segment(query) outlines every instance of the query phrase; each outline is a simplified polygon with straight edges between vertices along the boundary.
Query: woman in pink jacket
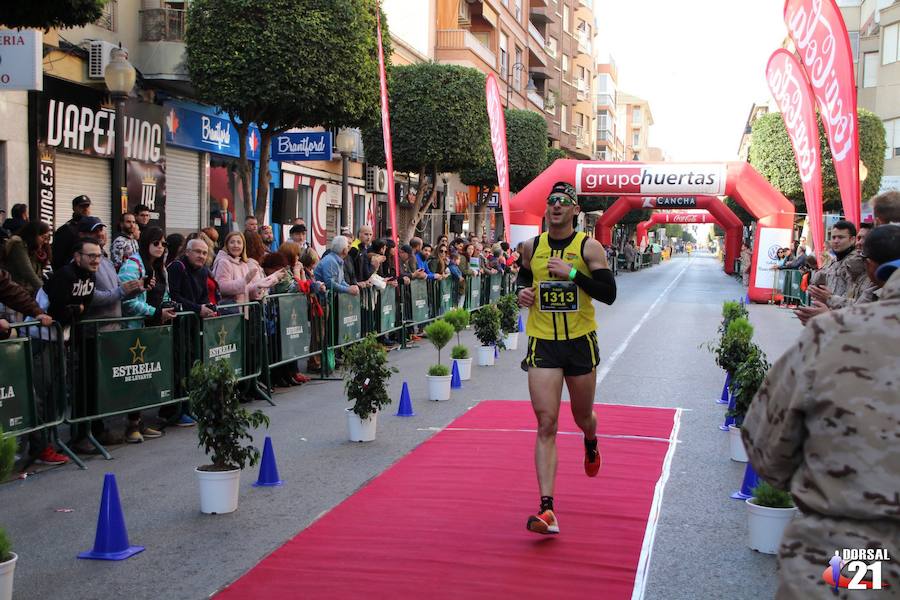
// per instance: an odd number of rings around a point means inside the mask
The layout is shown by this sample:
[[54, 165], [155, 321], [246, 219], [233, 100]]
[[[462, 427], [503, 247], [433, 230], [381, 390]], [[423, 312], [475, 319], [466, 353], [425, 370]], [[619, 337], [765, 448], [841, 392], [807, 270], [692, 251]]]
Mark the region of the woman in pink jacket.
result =
[[235, 231], [228, 234], [225, 239], [222, 250], [218, 252], [212, 267], [212, 274], [219, 286], [222, 297], [222, 304], [242, 303], [252, 300], [257, 300], [264, 296], [268, 288], [278, 282], [280, 274], [276, 273], [268, 277], [263, 277], [263, 272], [256, 261], [247, 258], [245, 240], [243, 234]]

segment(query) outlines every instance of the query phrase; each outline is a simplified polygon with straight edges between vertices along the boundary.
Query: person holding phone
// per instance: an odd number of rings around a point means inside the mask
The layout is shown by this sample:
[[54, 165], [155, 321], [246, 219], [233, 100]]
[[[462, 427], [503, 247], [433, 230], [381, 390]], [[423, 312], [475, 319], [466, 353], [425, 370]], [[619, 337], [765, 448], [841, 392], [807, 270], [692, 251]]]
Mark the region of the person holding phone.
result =
[[218, 284], [222, 299], [222, 304], [237, 304], [255, 300], [265, 294], [266, 290], [277, 283], [280, 278], [280, 273], [274, 273], [268, 277], [264, 277], [261, 269], [255, 261], [250, 261], [247, 256], [245, 238], [243, 234], [235, 231], [226, 235], [222, 249], [218, 253], [212, 267], [212, 274]]

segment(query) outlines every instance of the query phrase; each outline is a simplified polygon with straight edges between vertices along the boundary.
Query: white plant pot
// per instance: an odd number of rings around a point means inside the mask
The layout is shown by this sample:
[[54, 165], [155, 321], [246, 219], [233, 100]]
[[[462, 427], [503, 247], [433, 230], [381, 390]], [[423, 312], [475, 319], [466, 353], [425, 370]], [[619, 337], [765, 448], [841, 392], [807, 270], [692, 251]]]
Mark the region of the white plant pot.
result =
[[505, 348], [508, 350], [517, 350], [518, 342], [518, 332], [514, 332], [510, 333], [507, 333], [504, 342]]
[[370, 417], [364, 420], [354, 413], [351, 408], [346, 408], [347, 415], [348, 435], [349, 441], [356, 442], [367, 442], [374, 441], [376, 437], [377, 413], [373, 413]]
[[741, 428], [734, 425], [729, 425], [729, 436], [731, 460], [743, 463], [747, 463], [749, 459], [741, 436]]
[[199, 480], [201, 512], [205, 514], [224, 514], [236, 511], [238, 504], [241, 470], [237, 469], [226, 471], [201, 471], [198, 467], [195, 471]]
[[495, 346], [480, 346], [478, 349], [478, 366], [494, 366], [495, 362]]
[[445, 401], [450, 399], [452, 375], [440, 376], [425, 375], [428, 382], [429, 396], [429, 400], [438, 401]]
[[11, 553], [12, 557], [10, 560], [0, 563], [0, 600], [12, 600], [14, 572], [18, 556], [14, 553]]
[[750, 548], [766, 554], [777, 554], [784, 531], [796, 512], [797, 508], [778, 508], [759, 506], [753, 503], [753, 498], [745, 500], [748, 510], [748, 521], [749, 543]]
[[454, 359], [457, 363], [461, 382], [462, 381], [467, 381], [471, 379], [471, 372], [472, 360], [471, 356], [470, 358], [460, 359]]

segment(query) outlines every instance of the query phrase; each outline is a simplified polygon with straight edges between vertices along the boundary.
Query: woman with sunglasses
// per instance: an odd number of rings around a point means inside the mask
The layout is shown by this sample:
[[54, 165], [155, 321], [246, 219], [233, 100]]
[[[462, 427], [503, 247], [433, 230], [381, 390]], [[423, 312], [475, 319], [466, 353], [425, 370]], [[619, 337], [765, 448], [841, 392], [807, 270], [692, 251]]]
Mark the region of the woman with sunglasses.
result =
[[[141, 233], [138, 245], [139, 251], [125, 259], [118, 273], [119, 279], [122, 283], [137, 280], [143, 280], [143, 290], [133, 296], [122, 301], [122, 316], [143, 316], [149, 325], [156, 325], [170, 321], [175, 315], [175, 308], [163, 308], [163, 302], [169, 302], [167, 272], [165, 265], [165, 259], [167, 247], [164, 231], [156, 226], [148, 226]], [[125, 440], [129, 443], [141, 443], [146, 439], [159, 438], [163, 434], [156, 429], [145, 425], [139, 412], [128, 413], [128, 423], [125, 434]], [[140, 326], [135, 321], [129, 326]]]
[[529, 337], [527, 355], [521, 366], [527, 371], [530, 394], [537, 422], [535, 461], [540, 491], [540, 510], [527, 519], [527, 530], [541, 534], [559, 534], [559, 526], [553, 508], [553, 499], [557, 461], [556, 437], [563, 384], [568, 388], [574, 421], [583, 432], [585, 450], [583, 465], [587, 477], [595, 477], [600, 469], [601, 460], [597, 445], [596, 429], [597, 421], [593, 406], [599, 357], [593, 299], [612, 305], [616, 296], [616, 286], [601, 243], [574, 229], [574, 221], [580, 211], [575, 188], [570, 183], [560, 182], [554, 185], [548, 198], [545, 216], [548, 231], [525, 243], [522, 263], [516, 283], [519, 306], [529, 308], [526, 330]]

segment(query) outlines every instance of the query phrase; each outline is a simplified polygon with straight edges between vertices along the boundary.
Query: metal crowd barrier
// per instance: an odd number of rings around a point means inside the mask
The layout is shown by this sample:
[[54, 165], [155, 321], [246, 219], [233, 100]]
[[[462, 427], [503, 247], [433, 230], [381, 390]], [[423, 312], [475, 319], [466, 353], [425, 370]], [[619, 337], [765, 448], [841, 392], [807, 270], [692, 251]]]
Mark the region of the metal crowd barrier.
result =
[[782, 270], [778, 271], [780, 278], [780, 290], [783, 296], [783, 304], [809, 306], [809, 296], [801, 287], [804, 272], [798, 270], [790, 269], [788, 270]]

